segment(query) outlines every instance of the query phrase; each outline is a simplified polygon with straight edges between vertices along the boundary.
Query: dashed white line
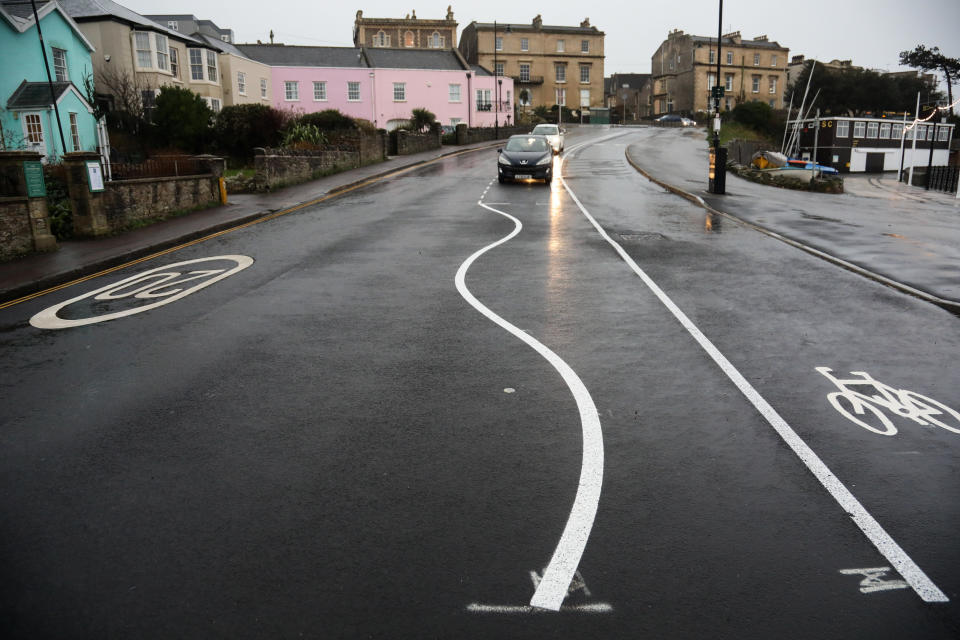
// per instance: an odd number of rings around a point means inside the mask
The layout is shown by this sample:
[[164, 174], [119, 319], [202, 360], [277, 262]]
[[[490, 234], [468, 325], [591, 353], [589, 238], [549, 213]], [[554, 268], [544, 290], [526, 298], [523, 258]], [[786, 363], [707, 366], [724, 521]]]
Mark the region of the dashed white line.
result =
[[[472, 603], [467, 606], [467, 612], [478, 613], [515, 614], [530, 614], [545, 613], [544, 609], [528, 605], [488, 605], [476, 603]], [[570, 612], [573, 613], [607, 613], [612, 611], [611, 605], [604, 603], [590, 603], [586, 604], [562, 606], [557, 610], [562, 613]]]

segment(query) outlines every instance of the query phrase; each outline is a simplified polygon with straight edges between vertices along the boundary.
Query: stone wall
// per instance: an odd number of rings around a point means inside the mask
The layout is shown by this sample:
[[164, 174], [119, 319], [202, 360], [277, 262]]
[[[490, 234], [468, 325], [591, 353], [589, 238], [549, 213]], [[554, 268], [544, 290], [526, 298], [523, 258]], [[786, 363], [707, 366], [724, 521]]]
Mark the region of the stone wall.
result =
[[104, 210], [111, 233], [150, 221], [164, 218], [175, 212], [218, 205], [220, 198], [218, 177], [210, 175], [180, 177], [139, 179], [107, 182], [105, 186], [103, 202]]
[[28, 197], [0, 197], [0, 261], [5, 261], [33, 251], [33, 240], [29, 220]]
[[397, 155], [409, 155], [431, 150], [439, 149], [441, 146], [441, 130], [438, 128], [427, 133], [419, 134], [404, 130], [398, 130], [394, 133], [397, 137]]
[[255, 172], [253, 183], [256, 190], [269, 190], [277, 187], [301, 183], [326, 175], [381, 162], [386, 158], [386, 137], [382, 132], [365, 133], [336, 136], [335, 142], [315, 149], [257, 149], [254, 160]]
[[59, 248], [51, 232], [46, 197], [42, 195], [30, 196], [24, 168], [24, 162], [40, 162], [40, 153], [21, 151], [0, 151], [0, 261], [6, 261], [34, 251], [51, 251]]
[[63, 155], [73, 216], [74, 233], [78, 236], [100, 236], [118, 232], [147, 223], [162, 220], [176, 213], [217, 205], [220, 201], [219, 181], [224, 171], [224, 159], [211, 156], [198, 156], [206, 165], [207, 173], [192, 176], [162, 177], [109, 181], [105, 183], [103, 191], [91, 191], [87, 176], [86, 162], [99, 161], [99, 155], [89, 152], [72, 152]]
[[487, 127], [469, 128], [464, 124], [459, 124], [456, 128], [456, 144], [461, 145], [507, 138], [513, 135], [517, 135], [531, 132], [532, 126], [514, 126], [510, 127], [504, 126], [499, 127], [499, 139], [497, 128], [493, 127]]

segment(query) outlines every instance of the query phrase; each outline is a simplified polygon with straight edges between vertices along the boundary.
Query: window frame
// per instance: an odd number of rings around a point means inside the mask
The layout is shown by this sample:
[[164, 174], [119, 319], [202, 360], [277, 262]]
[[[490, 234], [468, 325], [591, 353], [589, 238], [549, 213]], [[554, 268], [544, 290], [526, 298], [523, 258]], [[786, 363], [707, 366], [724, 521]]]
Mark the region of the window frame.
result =
[[219, 78], [218, 56], [215, 51], [207, 49], [206, 52], [206, 62], [207, 80], [213, 83], [217, 83]]
[[169, 40], [165, 35], [154, 33], [154, 43], [156, 47], [155, 52], [156, 68], [159, 70], [169, 72]]
[[[205, 67], [204, 62], [203, 49], [197, 48], [188, 48], [188, 59], [191, 73], [190, 77], [191, 81], [201, 81], [205, 80]], [[197, 69], [199, 69], [199, 77], [196, 76]], [[197, 60], [194, 60], [194, 54], [196, 54]]]
[[726, 64], [731, 65], [733, 64], [733, 53], [732, 51], [728, 51], [726, 56], [727, 60]]
[[458, 83], [448, 83], [448, 103], [462, 103], [462, 85]]
[[855, 121], [854, 123], [852, 137], [855, 138], [865, 138], [866, 132], [866, 121]]
[[879, 135], [879, 139], [890, 139], [891, 126], [891, 122], [885, 122], [880, 124]]
[[835, 134], [835, 138], [848, 138], [850, 134], [850, 122], [846, 120], [837, 120], [836, 123]]
[[504, 77], [505, 63], [499, 61], [494, 64], [494, 75], [498, 77]]
[[590, 51], [590, 41], [587, 39], [582, 39], [581, 42], [581, 53], [589, 53]]
[[867, 122], [866, 139], [878, 139], [879, 129], [879, 122]]
[[[362, 101], [361, 97], [360, 84], [362, 84], [358, 81], [347, 81], [347, 96], [348, 102], [360, 102]], [[355, 93], [355, 97], [350, 97]]]
[[591, 65], [582, 63], [579, 65], [580, 75], [580, 84], [588, 84], [592, 81], [590, 79]]
[[526, 52], [529, 51], [529, 39], [527, 38], [521, 38], [520, 41], [520, 51]]
[[[151, 70], [154, 68], [153, 63], [153, 58], [152, 39], [150, 38], [151, 32], [147, 31], [133, 31], [134, 49], [134, 61], [136, 69], [142, 69]], [[146, 48], [141, 41], [141, 37], [145, 38]], [[148, 59], [147, 64], [144, 64], [144, 54]]]
[[246, 76], [245, 72], [241, 71], [237, 71], [237, 88], [238, 94], [242, 96], [246, 96]]
[[495, 36], [495, 50], [499, 52], [499, 51], [503, 51], [504, 42], [503, 41], [503, 37], [501, 36]]
[[754, 53], [754, 66], [760, 66], [760, 54], [758, 53]]
[[69, 112], [69, 122], [71, 138], [74, 151], [82, 151], [81, 146], [78, 121], [76, 112]]
[[757, 94], [760, 92], [760, 86], [761, 76], [756, 74], [752, 76], [751, 91], [752, 93]]
[[314, 102], [327, 102], [328, 100], [326, 81], [319, 81], [316, 80], [312, 81], [313, 87], [313, 98]]
[[405, 82], [393, 82], [393, 102], [406, 102]]
[[[55, 47], [51, 47], [52, 53], [54, 72], [54, 76], [57, 82], [69, 82], [69, 70], [67, 62], [67, 50]], [[58, 56], [60, 60], [58, 65]]]
[[180, 78], [180, 66], [178, 50], [174, 47], [169, 47], [168, 51], [170, 62], [170, 72], [173, 77], [179, 80]]
[[284, 102], [294, 102], [299, 101], [299, 81], [293, 80], [284, 80]]
[[555, 70], [555, 82], [560, 83], [566, 83], [566, 64], [562, 63], [554, 62]]
[[778, 76], [768, 76], [768, 94], [777, 94]]
[[556, 52], [559, 53], [565, 53], [565, 40], [563, 39], [558, 39], [556, 42]]
[[267, 78], [260, 77], [260, 83], [261, 99], [269, 99], [269, 91], [268, 82]]

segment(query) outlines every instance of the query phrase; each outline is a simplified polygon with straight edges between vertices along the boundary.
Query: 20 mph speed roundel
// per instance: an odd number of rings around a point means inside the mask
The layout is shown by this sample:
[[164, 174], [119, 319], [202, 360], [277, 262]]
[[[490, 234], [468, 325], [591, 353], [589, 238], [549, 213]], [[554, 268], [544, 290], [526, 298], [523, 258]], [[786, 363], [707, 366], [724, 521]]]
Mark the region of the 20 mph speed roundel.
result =
[[254, 263], [251, 257], [239, 255], [225, 255], [180, 262], [151, 269], [50, 307], [34, 315], [29, 322], [32, 326], [43, 329], [60, 329], [80, 326], [107, 321], [146, 311], [174, 302], [241, 271]]

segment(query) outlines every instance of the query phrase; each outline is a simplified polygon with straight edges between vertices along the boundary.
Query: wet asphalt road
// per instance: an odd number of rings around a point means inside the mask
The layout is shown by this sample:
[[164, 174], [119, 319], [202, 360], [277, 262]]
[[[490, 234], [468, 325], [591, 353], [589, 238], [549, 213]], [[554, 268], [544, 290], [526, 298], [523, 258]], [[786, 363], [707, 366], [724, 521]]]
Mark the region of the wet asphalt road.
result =
[[[889, 414], [899, 433], [881, 436], [844, 418], [826, 398], [835, 388], [816, 366], [846, 377], [854, 370], [960, 409], [960, 324], [956, 316], [828, 264], [726, 219], [715, 218], [640, 177], [623, 158], [628, 145], [643, 144], [642, 133], [610, 130], [569, 137], [563, 174], [581, 204], [675, 306], [671, 309], [596, 230], [563, 185], [497, 185], [492, 151], [449, 158], [317, 205], [1, 311], [0, 496], [0, 623], [7, 637], [356, 637], [401, 638], [589, 637], [766, 638], [881, 637], [954, 638], [960, 633], [958, 433]], [[478, 257], [465, 273], [465, 285], [478, 301], [561, 357], [588, 390], [602, 431], [602, 489], [574, 588], [559, 613], [525, 610], [564, 530], [578, 487], [585, 439], [577, 402], [564, 378], [542, 355], [471, 307], [456, 287], [455, 274], [467, 258], [517, 229], [507, 213], [523, 223], [518, 235]], [[41, 331], [27, 321], [45, 308], [163, 264], [224, 255], [250, 256], [253, 265], [196, 293], [144, 313], [72, 328]], [[892, 566], [733, 381], [732, 367], [771, 406], [949, 602], [925, 603]], [[129, 286], [98, 301], [80, 300], [59, 313], [72, 320], [135, 307]], [[677, 319], [680, 310], [730, 364], [725, 372]]]

